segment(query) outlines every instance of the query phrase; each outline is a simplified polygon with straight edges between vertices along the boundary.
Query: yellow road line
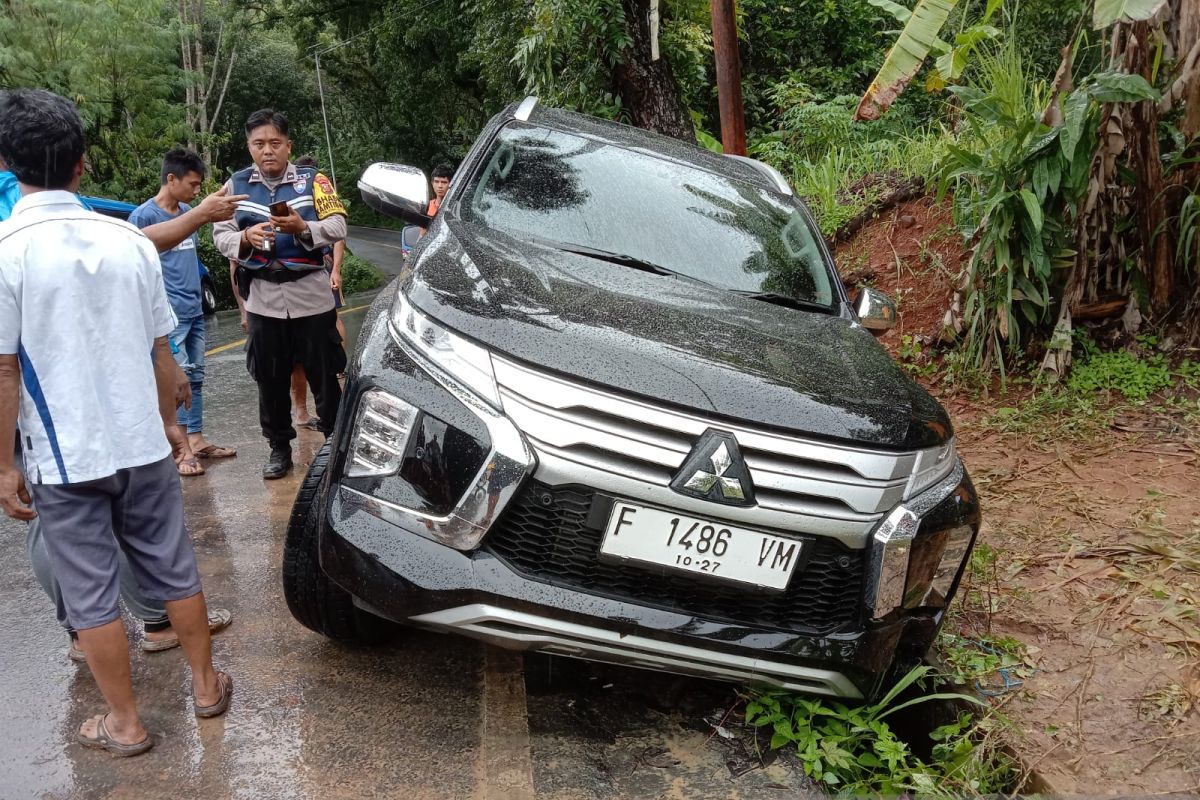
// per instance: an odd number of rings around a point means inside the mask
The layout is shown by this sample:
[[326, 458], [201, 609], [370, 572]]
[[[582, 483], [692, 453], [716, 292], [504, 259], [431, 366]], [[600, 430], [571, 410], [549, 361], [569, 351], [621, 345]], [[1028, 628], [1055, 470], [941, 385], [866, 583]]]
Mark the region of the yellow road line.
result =
[[[241, 339], [212, 349], [205, 352], [206, 357], [218, 354], [241, 346], [245, 344], [246, 338]], [[339, 314], [346, 314], [368, 308], [370, 304], [356, 306], [339, 310]]]

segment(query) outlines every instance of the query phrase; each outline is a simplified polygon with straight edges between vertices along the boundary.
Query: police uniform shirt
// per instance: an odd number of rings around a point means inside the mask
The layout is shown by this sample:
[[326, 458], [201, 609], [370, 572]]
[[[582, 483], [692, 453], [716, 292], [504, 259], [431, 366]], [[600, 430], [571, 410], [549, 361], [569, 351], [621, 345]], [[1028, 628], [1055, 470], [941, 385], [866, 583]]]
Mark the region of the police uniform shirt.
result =
[[[291, 282], [275, 283], [264, 280], [251, 281], [249, 296], [243, 298], [246, 311], [257, 315], [278, 318], [296, 318], [325, 313], [335, 308], [330, 286], [329, 274], [322, 268]], [[342, 213], [333, 213], [322, 219], [306, 222], [308, 240], [303, 243], [315, 251], [346, 238], [346, 219]], [[213, 238], [218, 249], [227, 259], [240, 260], [241, 237], [242, 233], [235, 219], [213, 224]], [[270, 188], [286, 183], [295, 183], [298, 179], [296, 168], [289, 161], [282, 178], [272, 179], [255, 173], [250, 182], [263, 182]], [[230, 195], [235, 193], [231, 181], [224, 184]], [[332, 193], [332, 185], [327, 190]]]

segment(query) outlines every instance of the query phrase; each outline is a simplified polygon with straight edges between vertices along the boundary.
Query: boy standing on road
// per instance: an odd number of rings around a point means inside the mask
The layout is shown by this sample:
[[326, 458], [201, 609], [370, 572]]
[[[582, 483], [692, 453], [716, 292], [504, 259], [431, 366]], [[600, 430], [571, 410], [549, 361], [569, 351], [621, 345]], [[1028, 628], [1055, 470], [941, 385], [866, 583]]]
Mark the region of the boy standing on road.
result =
[[[197, 235], [193, 233], [175, 246], [159, 253], [167, 295], [179, 324], [170, 336], [177, 361], [188, 377], [192, 393], [191, 409], [179, 409], [178, 424], [187, 428], [188, 449], [176, 459], [177, 472], [184, 476], [202, 475], [205, 471], [196, 458], [227, 458], [237, 455], [235, 450], [210, 443], [204, 439], [202, 394], [205, 364], [205, 322], [202, 309]], [[186, 148], [175, 148], [164, 156], [160, 189], [156, 195], [139, 206], [130, 214], [129, 222], [141, 229], [172, 220], [189, 211], [189, 204], [198, 194], [206, 174], [206, 167], [198, 154]]]
[[[9, 220], [0, 225], [0, 506], [10, 518], [32, 520], [31, 495], [45, 524], [45, 540], [68, 614], [109, 712], [86, 720], [76, 736], [82, 744], [123, 756], [142, 754], [154, 746], [139, 717], [131, 680], [128, 644], [118, 605], [117, 552], [123, 548], [143, 590], [153, 599], [163, 602], [191, 667], [194, 712], [202, 718], [226, 713], [232, 692], [232, 679], [213, 668], [207, 612], [192, 545], [184, 525], [182, 496], [161, 419], [177, 406], [176, 366], [165, 337], [177, 324], [166, 297], [155, 247], [131, 225], [88, 212], [74, 195], [84, 170], [83, 126], [74, 104], [43, 89], [0, 92], [0, 157], [17, 178], [23, 195]], [[13, 462], [14, 432], [19, 418], [29, 488]]]

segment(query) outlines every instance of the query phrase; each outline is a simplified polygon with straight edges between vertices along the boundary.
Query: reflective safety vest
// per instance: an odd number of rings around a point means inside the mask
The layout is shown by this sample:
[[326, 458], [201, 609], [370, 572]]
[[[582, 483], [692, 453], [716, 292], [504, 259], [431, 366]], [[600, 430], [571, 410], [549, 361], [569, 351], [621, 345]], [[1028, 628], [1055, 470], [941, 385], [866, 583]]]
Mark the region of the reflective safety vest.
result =
[[[232, 175], [232, 194], [250, 195], [247, 199], [238, 203], [235, 217], [239, 231], [270, 220], [269, 205], [284, 200], [306, 221], [317, 221], [319, 217], [314, 200], [314, 189], [320, 180], [333, 192], [327, 178], [311, 167], [297, 167], [289, 164], [283, 181], [272, 191], [263, 182], [258, 169], [253, 165]], [[323, 248], [308, 249], [291, 234], [276, 232], [272, 249], [268, 251], [253, 249], [249, 257], [239, 262], [252, 274], [265, 272], [290, 273], [297, 278], [310, 271], [324, 268]], [[279, 275], [286, 281], [290, 275]]]

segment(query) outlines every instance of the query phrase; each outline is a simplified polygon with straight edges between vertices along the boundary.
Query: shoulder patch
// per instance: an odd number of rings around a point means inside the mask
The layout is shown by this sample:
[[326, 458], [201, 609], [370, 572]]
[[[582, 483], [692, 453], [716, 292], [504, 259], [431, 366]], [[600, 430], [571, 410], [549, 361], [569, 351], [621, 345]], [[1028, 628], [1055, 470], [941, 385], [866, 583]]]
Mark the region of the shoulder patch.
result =
[[331, 182], [324, 174], [317, 173], [313, 179], [313, 200], [318, 219], [324, 219], [335, 214], [346, 215], [346, 211]]

